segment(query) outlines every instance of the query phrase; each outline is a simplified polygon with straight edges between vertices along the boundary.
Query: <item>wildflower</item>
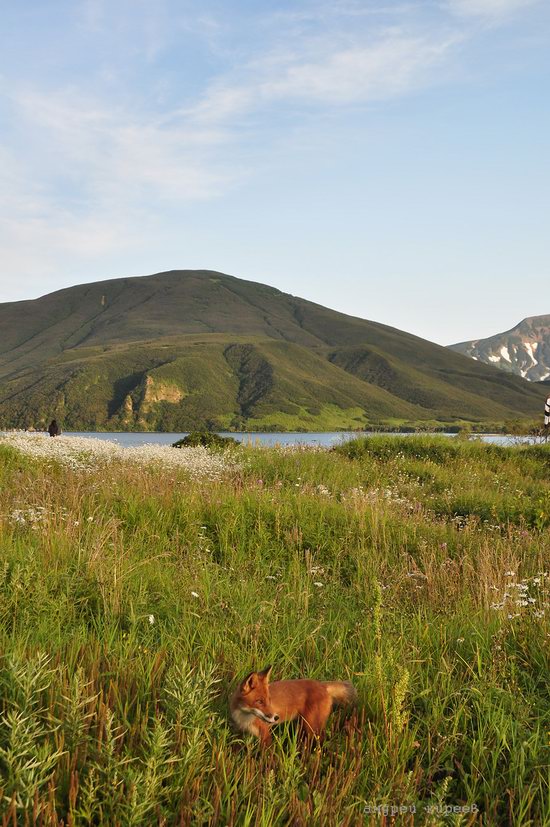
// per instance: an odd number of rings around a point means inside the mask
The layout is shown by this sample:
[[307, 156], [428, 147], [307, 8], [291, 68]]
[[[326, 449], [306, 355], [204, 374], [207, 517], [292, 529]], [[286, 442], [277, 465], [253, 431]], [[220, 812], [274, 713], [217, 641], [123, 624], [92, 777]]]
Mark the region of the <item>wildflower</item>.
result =
[[36, 530], [38, 524], [46, 518], [46, 509], [43, 507], [37, 506], [39, 507], [29, 507], [25, 509], [16, 509], [10, 513], [9, 517], [12, 522], [21, 524], [22, 525], [29, 523], [32, 529]]
[[148, 620], [149, 624], [153, 625], [155, 621], [155, 618], [153, 614], [149, 614], [148, 616]]
[[465, 639], [463, 638], [458, 638], [457, 641], [457, 643], [461, 643], [464, 642]]
[[199, 598], [199, 594], [197, 592], [193, 591], [191, 591], [191, 595], [195, 598]]
[[505, 572], [505, 576], [515, 576], [515, 572], [510, 570], [510, 571]]
[[316, 581], [314, 583], [315, 586], [320, 588], [324, 586], [324, 584], [322, 582]]

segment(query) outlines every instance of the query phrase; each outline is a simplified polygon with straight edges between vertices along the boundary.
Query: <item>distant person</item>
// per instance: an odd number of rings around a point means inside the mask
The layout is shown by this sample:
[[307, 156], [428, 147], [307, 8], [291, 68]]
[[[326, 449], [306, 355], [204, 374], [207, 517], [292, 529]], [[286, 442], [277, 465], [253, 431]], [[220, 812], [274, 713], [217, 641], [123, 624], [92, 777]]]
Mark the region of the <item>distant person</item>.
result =
[[53, 419], [50, 424], [48, 428], [48, 432], [50, 436], [51, 437], [55, 437], [59, 435], [60, 434], [60, 430], [56, 420], [54, 419]]
[[545, 403], [544, 414], [545, 412], [544, 421], [544, 425], [547, 429], [550, 425], [550, 396], [548, 396]]

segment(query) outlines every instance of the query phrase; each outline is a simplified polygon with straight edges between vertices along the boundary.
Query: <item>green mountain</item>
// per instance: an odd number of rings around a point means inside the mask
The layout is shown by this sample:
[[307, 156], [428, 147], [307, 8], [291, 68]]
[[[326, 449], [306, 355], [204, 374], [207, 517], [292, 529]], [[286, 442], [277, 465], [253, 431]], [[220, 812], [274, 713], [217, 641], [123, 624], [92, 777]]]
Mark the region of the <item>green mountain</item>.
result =
[[541, 393], [532, 384], [412, 335], [384, 325], [339, 313], [267, 286], [210, 271], [173, 271], [144, 277], [116, 279], [64, 289], [35, 300], [0, 304], [0, 427], [42, 427], [55, 415], [66, 429], [188, 430], [199, 427], [222, 429], [333, 429], [411, 423], [493, 422], [539, 414]]

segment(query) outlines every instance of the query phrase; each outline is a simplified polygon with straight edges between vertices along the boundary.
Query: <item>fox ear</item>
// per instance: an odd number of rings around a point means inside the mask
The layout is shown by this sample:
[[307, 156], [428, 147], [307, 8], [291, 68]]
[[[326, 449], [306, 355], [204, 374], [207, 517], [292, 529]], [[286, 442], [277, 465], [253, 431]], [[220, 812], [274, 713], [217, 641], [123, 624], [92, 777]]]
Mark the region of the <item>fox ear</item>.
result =
[[269, 681], [271, 673], [273, 667], [270, 665], [265, 668], [260, 672], [258, 673], [258, 677], [260, 677], [265, 683], [269, 683]]
[[241, 691], [246, 694], [253, 690], [257, 684], [257, 678], [258, 676], [256, 672], [251, 672], [245, 677], [241, 683]]

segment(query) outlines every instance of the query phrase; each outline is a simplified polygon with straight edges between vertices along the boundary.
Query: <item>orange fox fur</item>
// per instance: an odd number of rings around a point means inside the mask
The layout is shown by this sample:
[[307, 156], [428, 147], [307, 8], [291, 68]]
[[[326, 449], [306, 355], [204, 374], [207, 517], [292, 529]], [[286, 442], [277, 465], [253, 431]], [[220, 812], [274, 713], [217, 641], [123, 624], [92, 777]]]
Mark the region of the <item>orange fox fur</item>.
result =
[[242, 681], [230, 700], [231, 717], [239, 731], [251, 733], [260, 739], [262, 745], [268, 745], [272, 740], [271, 727], [275, 724], [296, 719], [300, 720], [305, 735], [309, 737], [319, 737], [325, 729], [328, 717], [335, 703], [353, 703], [357, 698], [357, 692], [349, 681], [321, 681], [305, 679], [277, 681], [271, 684], [269, 680], [272, 666], [258, 672], [252, 672]]

